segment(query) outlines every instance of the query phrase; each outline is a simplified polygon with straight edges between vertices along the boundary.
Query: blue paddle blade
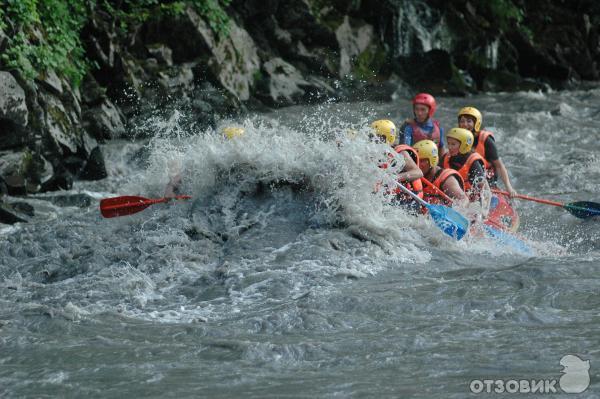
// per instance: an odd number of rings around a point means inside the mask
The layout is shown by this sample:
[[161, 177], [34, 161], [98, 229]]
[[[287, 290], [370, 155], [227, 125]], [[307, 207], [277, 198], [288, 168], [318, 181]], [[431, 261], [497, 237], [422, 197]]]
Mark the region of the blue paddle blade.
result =
[[530, 255], [533, 253], [532, 249], [523, 241], [513, 235], [485, 224], [484, 223], [483, 229], [487, 236], [495, 240], [499, 244], [510, 247], [514, 250], [521, 252], [525, 254]]
[[595, 216], [600, 216], [600, 204], [592, 202], [581, 201], [567, 204], [563, 206], [565, 209], [576, 217], [584, 219]]
[[446, 234], [458, 240], [462, 239], [468, 230], [469, 222], [464, 216], [451, 208], [441, 205], [427, 204], [427, 208], [436, 225]]

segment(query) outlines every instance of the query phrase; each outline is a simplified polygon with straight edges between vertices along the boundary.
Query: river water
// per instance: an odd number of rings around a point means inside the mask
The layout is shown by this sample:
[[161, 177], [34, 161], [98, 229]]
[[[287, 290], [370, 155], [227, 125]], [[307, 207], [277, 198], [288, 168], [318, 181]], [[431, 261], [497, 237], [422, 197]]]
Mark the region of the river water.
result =
[[[151, 140], [121, 141], [103, 145], [110, 177], [100, 182], [78, 182], [72, 191], [36, 195], [25, 199], [38, 210], [31, 223], [0, 227], [0, 397], [8, 397], [305, 398], [322, 397], [469, 397], [471, 380], [559, 380], [563, 355], [573, 354], [590, 361], [591, 386], [580, 397], [600, 397], [600, 220], [579, 220], [561, 208], [524, 201], [515, 202], [522, 219], [519, 233], [533, 249], [527, 255], [485, 239], [469, 238], [457, 242], [441, 233], [432, 222], [390, 205], [381, 193], [372, 194], [374, 182], [390, 178], [375, 163], [383, 148], [364, 139], [365, 127], [374, 119], [389, 118], [399, 123], [411, 113], [406, 98], [384, 104], [362, 103], [293, 107], [221, 123], [245, 126], [246, 135], [230, 142], [211, 132], [198, 132], [181, 122], [186, 116], [175, 113], [167, 119], [150, 118], [142, 128], [155, 134]], [[446, 128], [454, 126], [458, 108], [472, 104], [484, 112], [484, 125], [495, 133], [499, 150], [518, 192], [564, 202], [580, 200], [600, 201], [600, 88], [565, 92], [489, 94], [466, 98], [440, 98], [437, 116]], [[195, 199], [152, 206], [134, 215], [103, 220], [97, 207], [101, 198], [120, 195], [161, 196], [170, 175], [183, 175], [182, 191]]]

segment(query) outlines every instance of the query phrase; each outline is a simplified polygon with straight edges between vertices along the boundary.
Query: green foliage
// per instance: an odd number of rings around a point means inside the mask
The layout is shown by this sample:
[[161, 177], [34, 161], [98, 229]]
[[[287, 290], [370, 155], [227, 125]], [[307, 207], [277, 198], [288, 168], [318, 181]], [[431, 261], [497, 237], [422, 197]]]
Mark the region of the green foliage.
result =
[[191, 4], [199, 13], [203, 17], [207, 20], [211, 29], [221, 36], [227, 36], [229, 32], [228, 30], [229, 18], [223, 8], [226, 7], [230, 4], [232, 0], [192, 0]]
[[353, 73], [361, 80], [365, 80], [370, 81], [374, 80], [382, 69], [387, 59], [386, 57], [385, 50], [379, 46], [370, 46], [356, 58], [353, 68]]
[[165, 15], [174, 16], [180, 15], [184, 13], [187, 5], [189, 5], [194, 9], [206, 20], [213, 31], [220, 35], [226, 36], [228, 33], [228, 28], [229, 18], [224, 9], [230, 4], [232, 0], [177, 0], [168, 2], [156, 0], [121, 0], [116, 7], [111, 0], [102, 0], [101, 6], [117, 21], [120, 33], [126, 35], [134, 27], [146, 21], [151, 18], [157, 18]]
[[85, 0], [4, 0], [5, 4], [1, 17], [3, 26], [9, 38], [7, 49], [0, 57], [1, 62], [8, 67], [19, 70], [25, 78], [32, 79], [50, 69], [58, 71], [78, 85], [87, 70], [88, 65], [84, 58], [84, 51], [79, 36], [79, 32], [86, 20]]
[[524, 15], [523, 10], [514, 4], [512, 0], [488, 0], [480, 3], [480, 6], [484, 8], [488, 13], [494, 17], [495, 21], [502, 30], [510, 29], [512, 26], [520, 24], [523, 20]]
[[178, 0], [174, 1], [152, 0], [0, 0], [0, 27], [9, 38], [6, 50], [0, 57], [0, 64], [5, 67], [19, 70], [25, 79], [35, 79], [51, 69], [71, 80], [74, 85], [78, 85], [91, 66], [86, 57], [80, 37], [81, 30], [89, 20], [94, 9], [99, 7], [115, 20], [117, 33], [125, 36], [132, 32], [135, 27], [151, 18], [166, 15], [181, 15], [189, 4], [206, 20], [213, 31], [222, 36], [226, 36], [228, 32], [229, 17], [224, 10], [233, 0]]

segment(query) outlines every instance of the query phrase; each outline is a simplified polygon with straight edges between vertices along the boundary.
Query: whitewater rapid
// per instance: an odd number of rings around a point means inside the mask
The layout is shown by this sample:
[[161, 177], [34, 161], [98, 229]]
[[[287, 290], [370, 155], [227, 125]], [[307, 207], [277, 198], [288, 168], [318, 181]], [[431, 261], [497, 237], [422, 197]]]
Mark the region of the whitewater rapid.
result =
[[[528, 377], [560, 376], [559, 359], [569, 352], [591, 359], [592, 385], [588, 392], [597, 395], [598, 304], [599, 222], [578, 220], [562, 209], [528, 202], [515, 202], [522, 220], [520, 233], [536, 251], [526, 255], [481, 239], [452, 240], [439, 231], [431, 221], [391, 205], [382, 192], [372, 193], [376, 181], [391, 182], [391, 172], [376, 167], [386, 146], [367, 142], [368, 125], [375, 119], [390, 118], [398, 124], [409, 115], [410, 102], [400, 99], [388, 104], [363, 103], [291, 107], [270, 113], [220, 120], [217, 130], [198, 130], [183, 123], [184, 115], [176, 113], [166, 119], [148, 118], [144, 129], [152, 133], [149, 139], [114, 141], [103, 146], [109, 177], [101, 182], [77, 182], [71, 191], [59, 193], [72, 199], [69, 203], [52, 192], [26, 198], [38, 211], [31, 223], [0, 227], [0, 392], [2, 397], [78, 396], [237, 397], [377, 396], [466, 397], [471, 379], [497, 376]], [[484, 112], [484, 126], [495, 133], [500, 153], [519, 192], [560, 201], [599, 200], [600, 168], [598, 136], [600, 89], [567, 92], [491, 94], [465, 98], [440, 98], [437, 115], [446, 129], [454, 126], [458, 108], [473, 104]], [[181, 192], [192, 196], [193, 200], [156, 205], [134, 215], [104, 220], [97, 209], [100, 198], [121, 195], [162, 196], [170, 177], [182, 175]], [[218, 129], [233, 125], [246, 129], [243, 138], [224, 140]]]

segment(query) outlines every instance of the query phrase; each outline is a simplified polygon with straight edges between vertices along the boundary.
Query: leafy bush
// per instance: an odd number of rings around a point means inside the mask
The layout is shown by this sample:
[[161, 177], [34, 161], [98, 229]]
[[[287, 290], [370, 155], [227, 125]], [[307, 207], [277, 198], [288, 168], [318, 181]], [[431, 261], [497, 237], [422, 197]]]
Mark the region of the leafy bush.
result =
[[88, 65], [84, 57], [84, 50], [79, 37], [79, 33], [87, 19], [85, 5], [85, 0], [72, 0], [68, 1], [58, 0], [4, 0], [5, 6], [1, 17], [3, 26], [9, 38], [7, 49], [1, 56], [2, 63], [8, 67], [19, 70], [25, 78], [32, 79], [50, 69], [58, 71], [68, 78], [77, 86], [87, 71]]
[[24, 78], [33, 79], [44, 74], [51, 69], [71, 80], [76, 87], [90, 68], [90, 63], [86, 56], [80, 37], [80, 33], [96, 8], [102, 9], [115, 20], [117, 32], [126, 36], [135, 27], [152, 17], [159, 17], [163, 15], [179, 15], [183, 13], [187, 5], [192, 6], [207, 22], [216, 33], [223, 36], [227, 36], [229, 18], [224, 9], [232, 0], [191, 0], [185, 1], [131, 0], [0, 0], [3, 4], [0, 8], [0, 29], [4, 30], [9, 38], [7, 49], [0, 57], [0, 62], [6, 67], [19, 70]]

